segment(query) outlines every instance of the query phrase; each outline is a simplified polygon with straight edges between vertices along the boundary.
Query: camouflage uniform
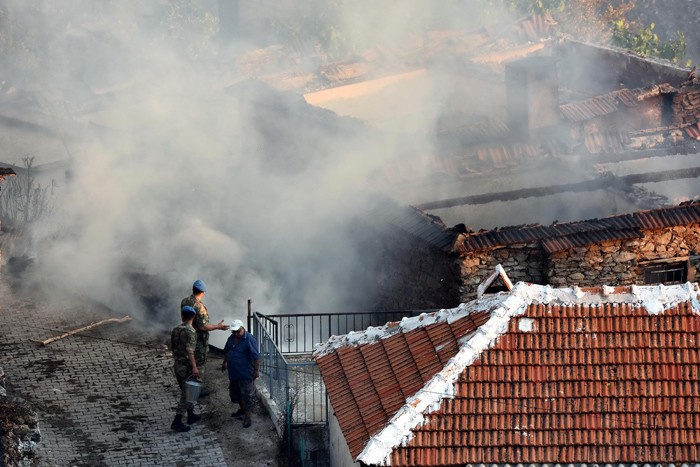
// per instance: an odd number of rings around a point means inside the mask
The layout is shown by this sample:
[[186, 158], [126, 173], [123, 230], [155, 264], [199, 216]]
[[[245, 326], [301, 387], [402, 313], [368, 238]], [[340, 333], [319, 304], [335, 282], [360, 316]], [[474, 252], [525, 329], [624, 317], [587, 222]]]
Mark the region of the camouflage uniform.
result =
[[198, 330], [203, 326], [209, 323], [209, 316], [205, 305], [192, 294], [181, 301], [181, 308], [185, 306], [191, 306], [195, 309], [196, 313], [193, 323], [193, 325], [196, 331], [196, 337], [195, 360], [200, 372], [200, 380], [202, 380], [204, 376], [204, 365], [205, 365], [209, 348], [209, 331]]
[[174, 361], [174, 370], [175, 376], [181, 391], [181, 396], [176, 409], [176, 414], [183, 415], [189, 410], [193, 409], [193, 404], [187, 403], [185, 382], [192, 374], [192, 368], [188, 356], [188, 352], [194, 351], [196, 346], [196, 333], [193, 327], [187, 323], [182, 323], [172, 330], [171, 337], [171, 345]]

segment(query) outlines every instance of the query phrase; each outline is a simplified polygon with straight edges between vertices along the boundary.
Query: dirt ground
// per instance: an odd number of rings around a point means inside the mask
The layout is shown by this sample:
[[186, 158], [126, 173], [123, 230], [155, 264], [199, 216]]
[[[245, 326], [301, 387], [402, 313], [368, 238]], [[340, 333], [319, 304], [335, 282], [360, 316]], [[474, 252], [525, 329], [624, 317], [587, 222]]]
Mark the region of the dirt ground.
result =
[[270, 453], [275, 451], [279, 446], [279, 441], [276, 430], [262, 402], [258, 400], [252, 421], [252, 426], [248, 428], [242, 428], [242, 421], [230, 416], [239, 406], [231, 403], [228, 394], [228, 381], [226, 373], [219, 370], [223, 359], [223, 354], [215, 349], [209, 353], [209, 357], [206, 365], [205, 382], [206, 387], [211, 390], [211, 394], [201, 399], [196, 411], [201, 412], [202, 416], [202, 421], [210, 430], [216, 434], [224, 452], [228, 465], [239, 467], [259, 467], [263, 466], [280, 467], [283, 463], [281, 458], [270, 460]]

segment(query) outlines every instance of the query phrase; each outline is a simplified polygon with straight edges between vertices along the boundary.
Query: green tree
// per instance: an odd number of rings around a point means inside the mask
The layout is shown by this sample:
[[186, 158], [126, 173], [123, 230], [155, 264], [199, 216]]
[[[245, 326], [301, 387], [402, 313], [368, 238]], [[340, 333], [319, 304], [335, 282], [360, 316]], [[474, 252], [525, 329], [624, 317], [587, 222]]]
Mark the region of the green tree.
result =
[[675, 39], [663, 42], [654, 32], [654, 23], [647, 26], [628, 20], [628, 15], [636, 6], [634, 0], [605, 1], [601, 0], [580, 0], [575, 2], [562, 0], [490, 0], [490, 4], [502, 3], [512, 11], [524, 14], [549, 14], [558, 24], [558, 29], [579, 39], [614, 45], [632, 50], [643, 55], [664, 58], [677, 63], [685, 59], [687, 42], [684, 34], [679, 31]]
[[660, 41], [658, 35], [654, 33], [655, 24], [653, 23], [646, 27], [638, 27], [636, 28], [623, 18], [614, 23], [614, 28], [612, 40], [613, 44], [647, 56], [654, 56], [670, 60], [676, 63], [681, 62], [686, 59], [686, 53], [687, 41], [683, 32], [678, 31], [675, 39], [664, 42]]
[[297, 4], [283, 3], [278, 4], [270, 21], [272, 29], [278, 40], [291, 44], [318, 43], [322, 49], [330, 58], [337, 59], [347, 54], [350, 49], [349, 43], [341, 31], [342, 25], [342, 0], [308, 0]]

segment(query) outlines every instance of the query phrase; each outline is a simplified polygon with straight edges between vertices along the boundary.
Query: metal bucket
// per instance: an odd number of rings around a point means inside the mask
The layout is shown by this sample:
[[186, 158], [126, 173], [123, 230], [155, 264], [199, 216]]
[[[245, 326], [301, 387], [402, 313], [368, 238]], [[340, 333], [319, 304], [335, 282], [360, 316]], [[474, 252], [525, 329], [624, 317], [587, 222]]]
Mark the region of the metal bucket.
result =
[[203, 384], [200, 382], [192, 380], [185, 381], [185, 394], [187, 402], [192, 404], [196, 404], [198, 400]]

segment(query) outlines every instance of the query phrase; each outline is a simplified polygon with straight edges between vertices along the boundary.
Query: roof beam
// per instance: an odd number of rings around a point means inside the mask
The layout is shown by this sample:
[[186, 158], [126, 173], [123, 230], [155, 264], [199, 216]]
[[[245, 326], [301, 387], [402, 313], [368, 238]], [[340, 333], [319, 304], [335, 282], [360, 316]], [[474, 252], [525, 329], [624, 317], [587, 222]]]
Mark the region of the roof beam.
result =
[[452, 207], [456, 206], [485, 204], [497, 201], [508, 201], [525, 198], [546, 196], [568, 192], [585, 192], [609, 188], [620, 188], [624, 190], [626, 186], [641, 183], [647, 183], [694, 178], [700, 177], [700, 167], [689, 168], [665, 171], [617, 176], [606, 174], [598, 179], [566, 184], [531, 188], [451, 198], [416, 205], [418, 209], [427, 210]]

